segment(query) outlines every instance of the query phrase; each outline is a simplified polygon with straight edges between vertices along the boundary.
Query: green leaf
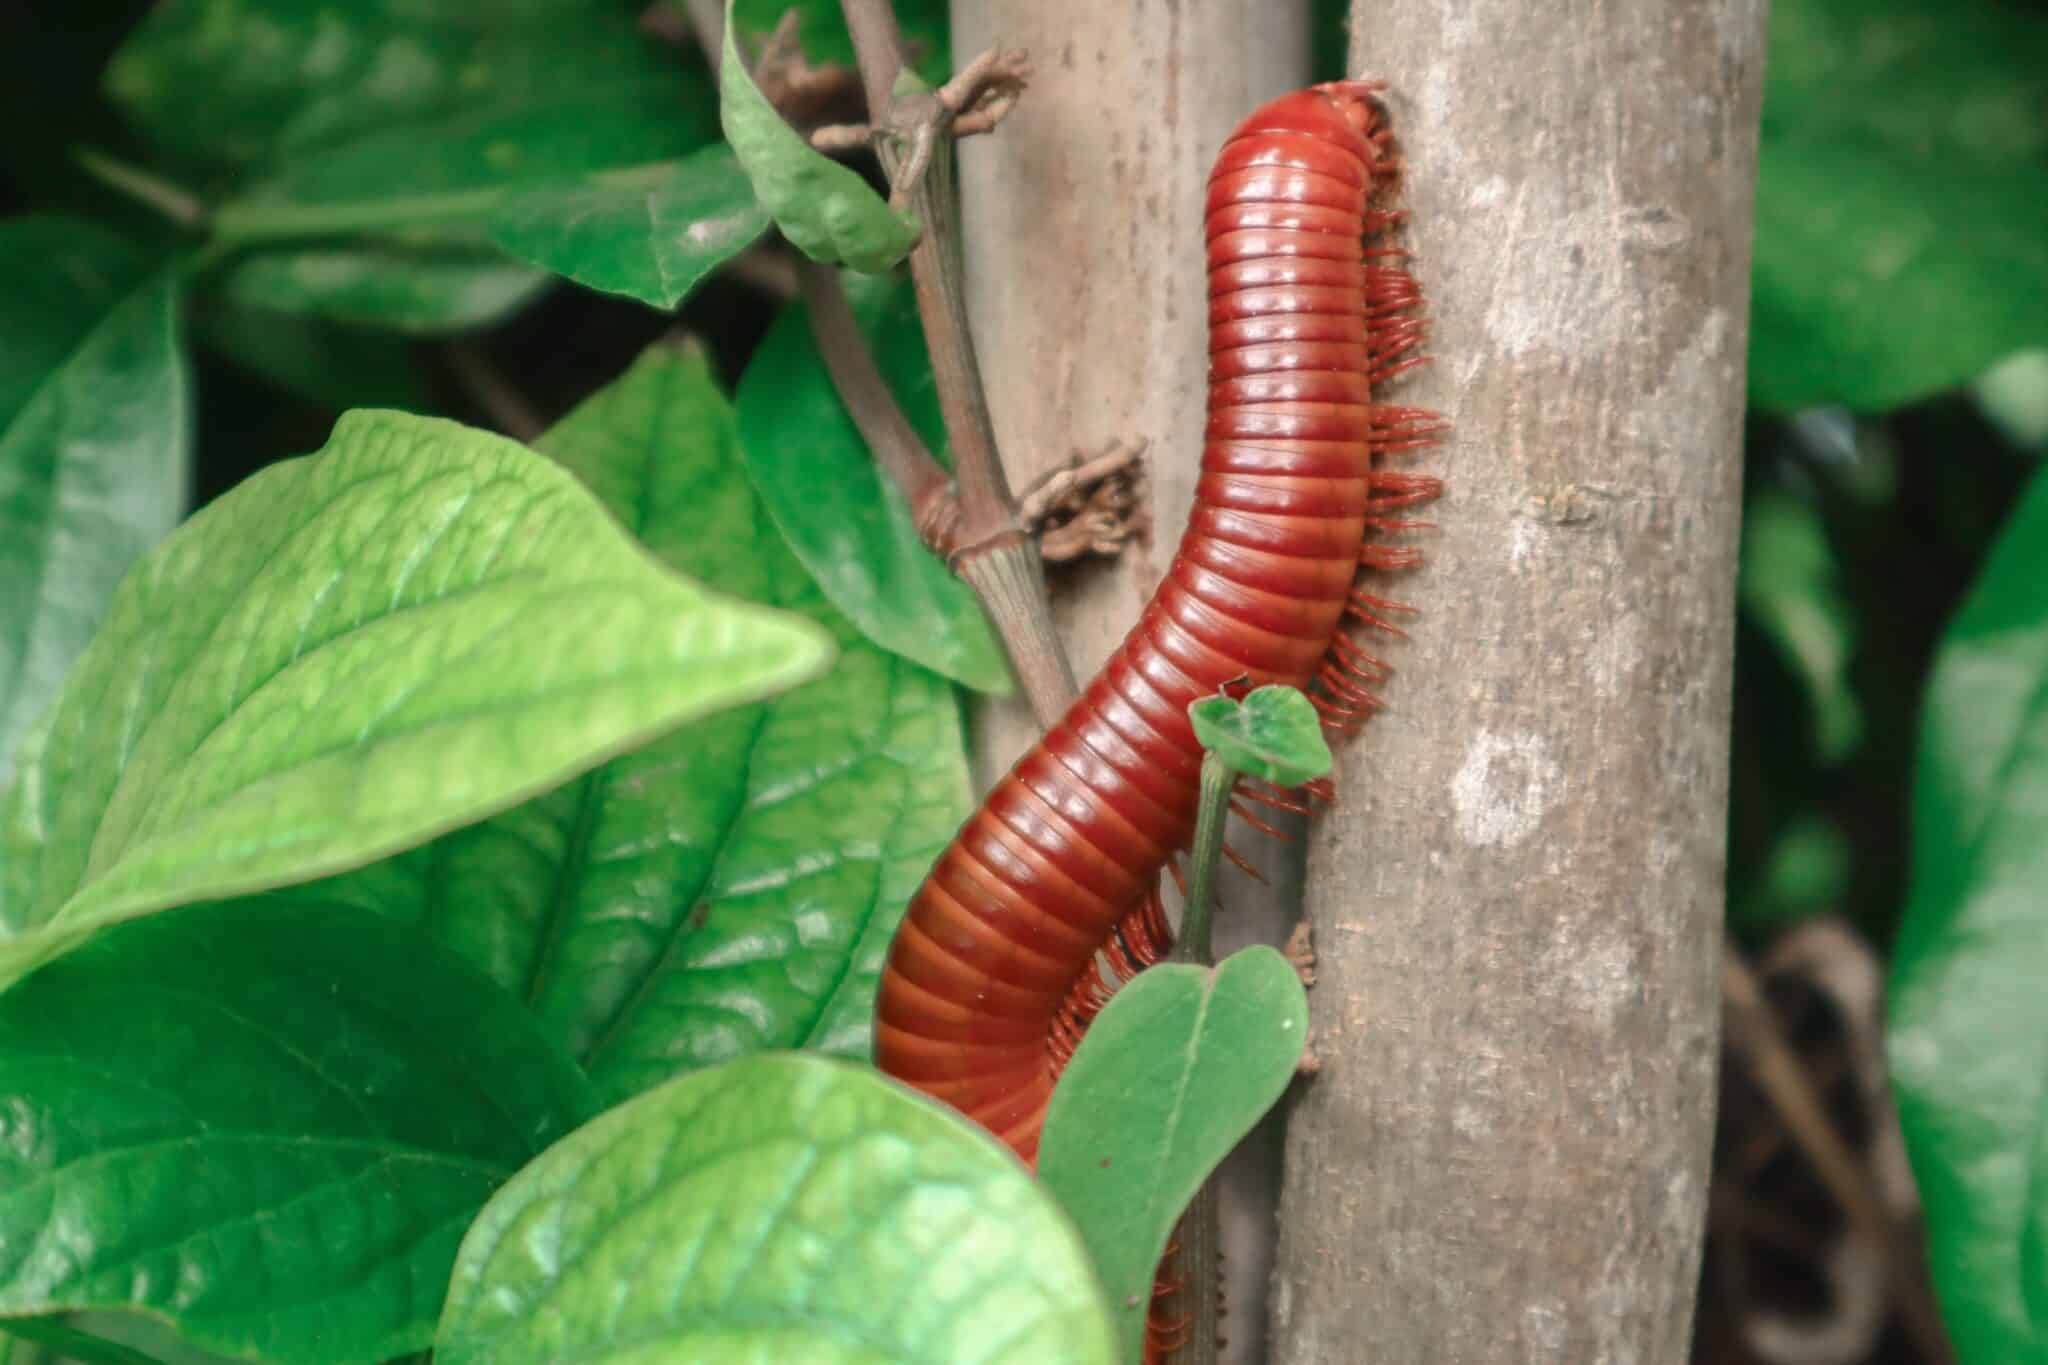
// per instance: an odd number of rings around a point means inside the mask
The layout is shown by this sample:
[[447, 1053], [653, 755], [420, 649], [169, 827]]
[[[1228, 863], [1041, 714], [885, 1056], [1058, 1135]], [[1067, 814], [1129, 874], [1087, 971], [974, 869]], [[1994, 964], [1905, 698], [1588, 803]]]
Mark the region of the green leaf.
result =
[[240, 305], [218, 293], [199, 295], [190, 322], [198, 339], [229, 360], [287, 390], [337, 411], [353, 407], [393, 407], [420, 412], [432, 406], [413, 340], [392, 330], [333, 323], [320, 319]]
[[202, 898], [234, 894], [346, 870], [502, 809], [688, 720], [814, 677], [831, 653], [818, 629], [794, 617], [728, 602], [673, 576], [639, 550], [574, 479], [511, 442], [444, 421], [371, 411], [346, 414], [321, 453], [269, 467], [208, 507], [137, 564], [50, 715], [25, 743], [0, 832], [6, 845], [0, 985], [76, 944], [100, 925]]
[[[804, 306], [785, 308], [741, 378], [737, 399], [740, 439], [755, 486], [783, 534], [829, 599], [874, 642], [980, 691], [1005, 694], [1011, 689], [1007, 664], [974, 594], [923, 545], [902, 494], [880, 471], [839, 399], [817, 350]], [[920, 435], [938, 452], [942, 428], [911, 291], [847, 277], [849, 299], [896, 397]]]
[[590, 287], [631, 297], [656, 308], [673, 309], [710, 272], [746, 248], [766, 229], [768, 219], [729, 149], [721, 145], [703, 149], [680, 163], [659, 168], [659, 177], [635, 184], [581, 180], [533, 190], [504, 203], [492, 218], [491, 236], [506, 251]]
[[2048, 21], [1990, 0], [1935, 5], [1912, 0], [1783, 0], [1773, 8], [1757, 195], [1750, 384], [1757, 403], [1780, 408], [1834, 401], [1865, 409], [1888, 408], [1970, 379], [2013, 350], [2048, 343], [2048, 318], [2037, 302], [2048, 290], [2048, 127], [2038, 115], [2048, 91]]
[[1213, 1170], [1285, 1091], [1303, 1053], [1309, 1027], [1306, 995], [1296, 969], [1277, 950], [1260, 944], [1237, 952], [1212, 969], [1167, 963], [1146, 970], [1120, 989], [1090, 1027], [1053, 1092], [1039, 1149], [1038, 1174], [1079, 1225], [1115, 1311], [1126, 1360], [1137, 1361], [1158, 1265], [1175, 1223]]
[[732, 0], [727, 0], [728, 13], [720, 71], [721, 117], [726, 136], [753, 185], [756, 196], [791, 242], [812, 259], [828, 264], [843, 263], [870, 274], [885, 271], [906, 257], [921, 230], [914, 216], [893, 210], [854, 172], [815, 151], [782, 118], [755, 85], [736, 49], [731, 14]]
[[560, 423], [541, 443], [667, 564], [723, 593], [804, 613], [833, 633], [842, 650], [829, 674], [772, 700], [712, 716], [500, 816], [339, 880], [333, 892], [365, 907], [416, 919], [529, 1004], [615, 1100], [683, 1072], [766, 1048], [806, 1048], [866, 1059], [878, 974], [904, 905], [971, 807], [958, 703], [945, 681], [864, 641], [820, 596], [761, 509], [735, 451], [731, 412], [702, 357], [662, 346]]
[[1297, 688], [1269, 684], [1252, 690], [1241, 703], [1226, 695], [1204, 697], [1190, 704], [1187, 710], [1198, 740], [1205, 748], [1218, 754], [1231, 769], [1286, 787], [1299, 786], [1328, 773], [1333, 763], [1315, 707]]
[[1813, 506], [1777, 488], [1764, 488], [1744, 508], [1739, 582], [1742, 605], [1805, 682], [1817, 719], [1819, 759], [1828, 766], [1852, 757], [1863, 741], [1864, 723], [1861, 705], [1850, 680], [1850, 668], [1858, 642], [1858, 616], [1844, 594], [1839, 564], [1820, 515]]
[[6, 1336], [10, 1335], [24, 1342], [32, 1342], [55, 1354], [46, 1358], [67, 1361], [84, 1362], [88, 1365], [164, 1365], [159, 1359], [119, 1343], [99, 1338], [70, 1325], [60, 1315], [37, 1317], [0, 1319], [0, 1365], [7, 1365], [17, 1358], [7, 1350]]
[[[858, 64], [839, 0], [734, 0], [728, 20], [741, 35], [743, 52], [753, 53], [775, 29], [786, 11], [798, 14], [798, 37], [801, 54], [813, 65], [834, 65], [854, 70]], [[946, 0], [895, 0], [893, 7], [907, 54], [914, 70], [930, 85], [942, 84], [951, 70], [948, 42], [948, 18]]]
[[549, 286], [547, 274], [503, 259], [495, 250], [450, 246], [418, 247], [370, 242], [260, 253], [241, 257], [220, 274], [213, 284], [233, 306], [362, 326], [378, 326], [415, 334], [433, 334], [485, 325], [518, 308]]
[[1109, 1364], [1116, 1359], [1102, 1294], [1071, 1224], [1014, 1158], [966, 1121], [864, 1069], [812, 1056], [756, 1056], [678, 1080], [609, 1112], [544, 1153], [495, 1197], [465, 1239], [436, 1344], [437, 1365], [521, 1365], [561, 1361], [719, 1365], [803, 1361], [813, 1365]]
[[409, 926], [348, 911], [298, 889], [124, 925], [0, 997], [0, 1104], [10, 1140], [0, 1146], [0, 1315], [101, 1308], [145, 1311], [172, 1321], [195, 1346], [308, 1365], [379, 1360], [428, 1343], [463, 1229], [494, 1191], [532, 1156], [596, 1110], [586, 1082], [517, 1005]]
[[2040, 1137], [2048, 1102], [2048, 924], [2040, 900], [2048, 879], [2048, 597], [2048, 476], [2036, 478], [1943, 643], [1925, 704], [1916, 771], [1912, 891], [1894, 952], [1889, 1044], [1900, 1115], [1927, 1216], [1930, 1263], [1959, 1359], [2036, 1361], [2048, 1347], [2048, 1315], [2025, 1297], [2041, 1288], [2041, 1232], [2048, 1205], [2048, 1156]]
[[188, 498], [191, 424], [188, 365], [177, 335], [175, 283], [167, 271], [148, 271], [134, 250], [87, 222], [32, 216], [0, 224], [0, 287], [8, 302], [0, 317], [0, 585], [0, 787], [11, 777], [14, 747], [48, 705], [101, 620], [123, 571], [177, 522]]

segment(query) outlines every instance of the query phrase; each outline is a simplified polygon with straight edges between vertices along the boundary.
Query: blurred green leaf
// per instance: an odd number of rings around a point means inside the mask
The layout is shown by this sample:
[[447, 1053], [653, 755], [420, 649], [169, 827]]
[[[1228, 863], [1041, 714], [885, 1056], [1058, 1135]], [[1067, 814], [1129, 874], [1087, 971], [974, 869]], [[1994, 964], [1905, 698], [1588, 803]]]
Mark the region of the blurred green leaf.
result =
[[531, 1006], [612, 1099], [624, 1098], [678, 1073], [768, 1048], [806, 1048], [866, 1059], [874, 994], [890, 936], [924, 872], [970, 810], [964, 741], [954, 691], [941, 679], [864, 641], [821, 597], [758, 504], [736, 453], [731, 412], [701, 357], [661, 345], [555, 427], [541, 443], [665, 563], [716, 590], [817, 619], [842, 645], [828, 674], [764, 704], [733, 708], [600, 767], [577, 781], [395, 860], [371, 866], [331, 884], [336, 897], [420, 922]]
[[[796, 303], [783, 311], [742, 376], [737, 397], [740, 438], [750, 473], [765, 506], [827, 597], [876, 643], [980, 691], [1004, 694], [1011, 688], [1007, 664], [973, 592], [923, 545], [905, 500], [878, 467], [841, 403], [816, 347], [805, 307]], [[896, 398], [920, 435], [940, 453], [942, 428], [913, 298], [908, 288], [847, 276], [848, 298]]]
[[1114, 1308], [1126, 1360], [1138, 1360], [1158, 1264], [1174, 1225], [1208, 1176], [1286, 1089], [1307, 1044], [1308, 1006], [1300, 976], [1286, 958], [1269, 946], [1256, 945], [1233, 954], [1213, 969], [1169, 962], [1145, 970], [1117, 991], [1090, 1027], [1057, 1084], [1049, 1105], [1038, 1155], [1039, 1175], [1080, 1227]]
[[205, 509], [136, 565], [52, 711], [19, 752], [19, 779], [5, 806], [0, 987], [111, 923], [201, 898], [240, 893], [348, 869], [504, 808], [695, 717], [802, 682], [824, 668], [832, 647], [808, 621], [714, 597], [651, 561], [574, 479], [509, 441], [443, 421], [368, 411], [346, 414], [321, 453], [269, 467]]
[[88, 222], [54, 217], [25, 217], [0, 224], [0, 413], [0, 698], [0, 788], [11, 779], [15, 746], [50, 703], [106, 613], [116, 585], [130, 564], [176, 524], [189, 497], [191, 428], [188, 361], [178, 336], [176, 282], [167, 270], [150, 270], [134, 250]]
[[15, 1138], [0, 1150], [0, 1315], [84, 1308], [140, 1309], [171, 1319], [195, 1345], [298, 1365], [373, 1362], [428, 1343], [463, 1229], [499, 1185], [533, 1155], [596, 1110], [586, 1082], [517, 1005], [409, 926], [337, 908], [299, 890], [125, 925], [0, 997], [0, 1107]]
[[1918, 0], [1781, 0], [1772, 7], [1757, 203], [1750, 385], [1756, 403], [1779, 408], [1836, 400], [1864, 410], [1888, 408], [1968, 380], [2014, 350], [2048, 343], [2048, 315], [2038, 301], [2048, 293], [2048, 126], [2039, 115], [2048, 91], [2048, 19], [1988, 0], [1935, 4]]
[[2015, 354], [1982, 376], [1973, 387], [1983, 412], [2016, 444], [2039, 453], [2048, 452], [2048, 350], [2033, 350]]
[[198, 340], [236, 364], [293, 393], [338, 411], [353, 407], [394, 407], [412, 411], [426, 411], [431, 405], [412, 338], [389, 329], [335, 323], [319, 318], [239, 305], [217, 292], [196, 297], [190, 323]]
[[1224, 694], [1199, 699], [1189, 705], [1188, 714], [1199, 742], [1235, 770], [1287, 788], [1298, 786], [1328, 774], [1333, 762], [1315, 707], [1303, 693], [1291, 686], [1269, 685], [1254, 689], [1240, 702]]
[[1925, 703], [1915, 786], [1913, 879], [1910, 900], [1894, 951], [1889, 1043], [1900, 1114], [1926, 1213], [1931, 1267], [1960, 1360], [2038, 1361], [2048, 1349], [2048, 1314], [2027, 1299], [2041, 1290], [2041, 1231], [2048, 1216], [2048, 1171], [2040, 1136], [2048, 1115], [2048, 918], [2042, 911], [2048, 880], [2048, 593], [2048, 476], [2037, 477], [1995, 548], [1972, 594], [1945, 638]]
[[1840, 910], [1845, 900], [1853, 877], [1854, 847], [1836, 823], [1810, 810], [1791, 820], [1771, 849], [1758, 885], [1745, 894], [1730, 897], [1729, 916], [1739, 930], [1760, 932], [1780, 930], [1800, 921]]
[[[785, 12], [794, 11], [798, 16], [799, 49], [811, 64], [856, 68], [856, 57], [839, 0], [733, 0], [729, 20], [742, 39], [742, 55], [751, 58], [780, 22]], [[893, 7], [911, 66], [928, 84], [941, 85], [951, 73], [946, 0], [895, 0]]]
[[865, 1069], [811, 1056], [752, 1057], [674, 1081], [603, 1115], [540, 1156], [491, 1201], [464, 1242], [434, 1353], [439, 1365], [534, 1365], [557, 1361], [682, 1362], [704, 1365], [802, 1361], [812, 1365], [1112, 1365], [1116, 1358], [1106, 1306], [1079, 1237], [1044, 1189], [998, 1144], [963, 1119]]
[[738, 54], [730, 15], [732, 0], [727, 0], [728, 14], [720, 72], [721, 120], [727, 137], [759, 200], [791, 243], [813, 259], [826, 264], [843, 263], [870, 274], [885, 271], [903, 259], [917, 240], [920, 228], [912, 214], [893, 210], [858, 174], [813, 150], [759, 91]]
[[703, 149], [679, 163], [663, 165], [640, 183], [581, 180], [531, 190], [498, 207], [491, 222], [492, 239], [514, 255], [593, 288], [624, 295], [661, 309], [674, 309], [704, 276], [748, 247], [767, 227], [768, 219], [729, 148], [719, 145]]
[[239, 258], [223, 270], [214, 285], [232, 306], [425, 335], [484, 325], [518, 308], [548, 286], [549, 275], [484, 248], [443, 246], [415, 248], [397, 244], [368, 243], [256, 253]]
[[1837, 560], [1820, 516], [1810, 505], [1779, 489], [1767, 488], [1752, 497], [1744, 510], [1739, 585], [1742, 606], [1773, 641], [1807, 686], [1816, 716], [1818, 757], [1824, 765], [1839, 764], [1858, 750], [1864, 735], [1863, 712], [1849, 677], [1860, 625], [1855, 610], [1843, 593]]

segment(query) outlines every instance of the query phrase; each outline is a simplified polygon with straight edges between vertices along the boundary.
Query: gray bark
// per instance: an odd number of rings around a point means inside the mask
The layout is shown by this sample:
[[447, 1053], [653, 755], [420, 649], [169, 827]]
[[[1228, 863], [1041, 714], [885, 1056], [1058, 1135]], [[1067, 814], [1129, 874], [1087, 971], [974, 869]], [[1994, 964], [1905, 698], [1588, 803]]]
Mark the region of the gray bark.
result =
[[[1261, 101], [1305, 83], [1308, 72], [1308, 5], [1247, 0], [953, 0], [953, 48], [965, 56], [997, 43], [1028, 49], [1036, 67], [1030, 91], [994, 136], [964, 140], [959, 150], [968, 305], [997, 436], [1013, 487], [1022, 490], [1077, 452], [1117, 439], [1148, 439], [1146, 501], [1153, 532], [1116, 561], [1053, 572], [1054, 609], [1078, 677], [1089, 677], [1130, 628], [1163, 574], [1193, 501], [1204, 419], [1206, 344], [1202, 200], [1209, 165], [1230, 130]], [[1261, 1305], [1277, 1182], [1277, 1143], [1253, 1144], [1234, 1161], [1223, 1201], [1231, 1361], [1263, 1359]], [[1216, 944], [1223, 953], [1252, 938], [1277, 943], [1298, 913], [1299, 850], [1244, 832], [1231, 836], [1274, 880], [1269, 892], [1226, 870]], [[1024, 706], [984, 707], [975, 730], [977, 766], [985, 787], [1040, 733]]]
[[1320, 954], [1312, 1038], [1323, 1065], [1290, 1118], [1272, 1322], [1276, 1362], [1413, 1361], [1674, 1365], [1686, 1358], [1707, 1186], [1715, 1078], [1732, 634], [1751, 216], [1764, 0], [1374, 0], [1354, 6], [1353, 70], [1384, 79], [1407, 167], [1408, 244], [1430, 303], [1434, 364], [1393, 395], [1451, 416], [1452, 436], [1416, 462], [1448, 479], [1422, 566], [1396, 592], [1418, 608], [1410, 642], [1391, 643], [1390, 709], [1339, 754], [1340, 803], [1311, 835], [1307, 903]]

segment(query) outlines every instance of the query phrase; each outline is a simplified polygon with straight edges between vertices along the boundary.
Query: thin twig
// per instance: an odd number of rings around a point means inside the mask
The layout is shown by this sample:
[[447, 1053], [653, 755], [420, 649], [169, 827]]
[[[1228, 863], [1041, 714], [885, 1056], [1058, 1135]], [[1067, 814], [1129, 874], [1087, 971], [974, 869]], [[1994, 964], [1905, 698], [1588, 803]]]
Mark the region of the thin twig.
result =
[[803, 258], [797, 265], [797, 279], [818, 348], [837, 391], [882, 470], [906, 496], [922, 539], [944, 554], [959, 510], [951, 495], [949, 475], [931, 454], [890, 394], [852, 314], [837, 270]]
[[547, 423], [514, 384], [502, 373], [477, 344], [471, 341], [451, 341], [443, 349], [450, 372], [464, 392], [502, 433], [522, 443], [530, 443], [546, 431]]
[[909, 204], [924, 229], [909, 258], [955, 470], [960, 508], [958, 546], [950, 561], [990, 611], [1036, 716], [1051, 726], [1079, 691], [1050, 614], [1039, 553], [1024, 529], [999, 456], [967, 320], [961, 276], [957, 213], [952, 194], [950, 138], [935, 136], [927, 170], [910, 179], [904, 156], [918, 126], [943, 131], [953, 112], [930, 91], [898, 98], [893, 92], [904, 61], [900, 37], [889, 0], [841, 0], [855, 47], [879, 155], [893, 185], [907, 183]]
[[1854, 1234], [1882, 1258], [1901, 1310], [1902, 1322], [1927, 1360], [1945, 1362], [1954, 1358], [1935, 1308], [1923, 1293], [1911, 1253], [1899, 1229], [1884, 1209], [1867, 1166], [1840, 1135], [1809, 1075], [1788, 1042], [1756, 976], [1736, 944], [1728, 940], [1723, 949], [1722, 987], [1729, 1041], [1747, 1058], [1752, 1076], [1821, 1183], [1844, 1214]]

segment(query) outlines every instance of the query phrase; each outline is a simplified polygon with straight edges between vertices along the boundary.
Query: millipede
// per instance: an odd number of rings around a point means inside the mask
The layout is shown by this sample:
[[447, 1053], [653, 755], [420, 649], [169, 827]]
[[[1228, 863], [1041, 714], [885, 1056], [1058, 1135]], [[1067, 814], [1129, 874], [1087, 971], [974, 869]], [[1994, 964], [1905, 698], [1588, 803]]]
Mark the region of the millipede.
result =
[[[1050, 1090], [1086, 1026], [1121, 981], [1164, 956], [1171, 943], [1159, 879], [1193, 838], [1202, 752], [1185, 711], [1190, 702], [1241, 680], [1306, 687], [1331, 730], [1351, 730], [1373, 710], [1389, 669], [1347, 629], [1396, 634], [1399, 605], [1370, 591], [1370, 576], [1412, 566], [1418, 553], [1379, 537], [1416, 526], [1404, 513], [1440, 491], [1436, 479], [1387, 467], [1391, 457], [1433, 441], [1443, 425], [1432, 412], [1376, 401], [1375, 391], [1421, 361], [1421, 293], [1389, 238], [1400, 216], [1385, 200], [1398, 167], [1375, 82], [1339, 80], [1287, 94], [1260, 107], [1225, 142], [1209, 178], [1205, 205], [1209, 366], [1203, 461], [1191, 520], [1164, 579], [1129, 635], [1066, 713], [994, 788], [941, 855], [908, 906], [885, 965], [876, 1007], [875, 1052], [882, 1071], [960, 1110], [1032, 1163]], [[1295, 793], [1241, 783], [1239, 796], [1297, 812], [1327, 788]]]

